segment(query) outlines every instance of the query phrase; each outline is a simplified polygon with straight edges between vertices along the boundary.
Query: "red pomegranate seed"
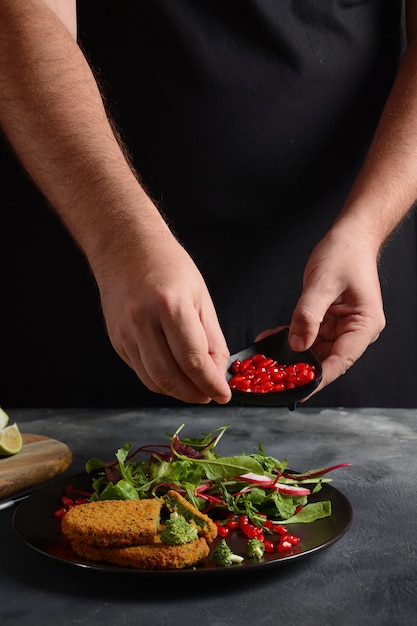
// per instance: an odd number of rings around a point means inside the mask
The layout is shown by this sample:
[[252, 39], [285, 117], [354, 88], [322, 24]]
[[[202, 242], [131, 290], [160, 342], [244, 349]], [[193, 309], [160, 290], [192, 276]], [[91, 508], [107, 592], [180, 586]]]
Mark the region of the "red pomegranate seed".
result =
[[293, 364], [279, 364], [273, 359], [264, 355], [259, 353], [247, 358], [242, 361], [236, 359], [231, 366], [231, 371], [233, 375], [228, 383], [232, 389], [249, 393], [266, 393], [282, 391], [300, 386], [312, 381], [316, 378], [316, 369], [314, 365], [304, 362], [300, 362]]

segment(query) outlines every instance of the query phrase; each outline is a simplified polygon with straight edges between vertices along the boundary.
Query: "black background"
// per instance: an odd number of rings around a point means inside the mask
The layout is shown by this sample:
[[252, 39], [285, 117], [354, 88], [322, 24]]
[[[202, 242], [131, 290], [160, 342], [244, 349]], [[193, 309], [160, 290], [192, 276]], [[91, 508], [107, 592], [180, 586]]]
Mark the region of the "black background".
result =
[[[298, 110], [297, 89], [306, 82], [302, 70], [308, 43], [296, 49], [300, 55], [287, 60], [292, 73], [292, 103], [280, 103], [290, 120], [284, 131], [300, 142], [294, 171], [290, 150], [274, 165], [282, 174], [279, 188], [269, 184], [274, 145], [274, 131], [261, 120], [270, 119], [267, 96], [260, 72], [254, 81], [238, 82], [231, 108], [207, 117], [204, 112], [222, 104], [228, 83], [238, 76], [239, 63], [252, 62], [242, 54], [261, 36], [270, 56], [261, 59], [266, 76], [275, 70], [273, 64], [287, 50], [284, 39], [269, 35], [268, 11], [274, 3], [264, 2], [266, 14], [258, 12], [257, 3], [247, 3], [238, 16], [246, 23], [241, 41], [231, 42], [213, 27], [213, 38], [207, 41], [199, 28], [208, 6], [204, 1], [190, 11], [181, 39], [169, 39], [170, 8], [179, 3], [108, 3], [106, 12], [100, 11], [101, 2], [79, 3], [80, 39], [97, 72], [112, 111], [141, 174], [164, 209], [175, 214], [174, 226], [187, 248], [202, 256], [196, 259], [210, 287], [232, 353], [251, 341], [264, 328], [287, 322], [300, 290], [302, 270], [310, 250], [339, 210], [364, 152], [381, 105], [380, 98], [389, 89], [394, 67], [387, 36], [399, 4], [388, 2], [360, 2], [361, 23], [354, 13], [343, 13], [358, 41], [340, 38], [348, 48], [326, 54], [326, 41], [320, 51], [338, 78], [339, 62], [352, 45], [360, 49], [361, 35], [377, 9], [381, 34], [374, 33], [372, 67], [380, 67], [371, 84], [362, 77], [352, 100], [345, 104], [343, 143], [331, 130], [338, 124], [332, 98], [345, 98], [359, 63], [346, 64], [338, 91], [333, 83], [309, 73], [315, 105]], [[76, 406], [129, 406], [177, 403], [147, 392], [133, 373], [113, 351], [104, 328], [96, 287], [85, 260], [51, 209], [4, 145], [0, 151], [1, 178], [0, 255], [2, 302], [0, 313], [0, 405], [5, 407]], [[387, 326], [381, 337], [346, 375], [310, 401], [308, 406], [417, 406], [417, 298], [416, 221], [413, 213], [385, 248], [380, 267]], [[305, 116], [314, 121], [316, 158], [308, 152], [312, 137], [303, 136], [298, 129]], [[226, 27], [234, 22], [241, 3], [213, 3], [223, 8]], [[243, 97], [249, 120], [244, 133], [233, 134]], [[199, 127], [200, 133], [189, 135], [187, 144], [176, 130], [179, 121]], [[294, 33], [301, 42], [305, 16], [289, 12]], [[173, 96], [175, 84], [184, 74], [189, 78], [180, 101]], [[200, 66], [194, 51], [199, 49], [206, 73], [204, 82], [198, 82]], [[145, 81], [157, 94], [149, 102], [143, 87]], [[258, 272], [261, 264], [274, 266], [274, 283], [269, 272]], [[222, 55], [223, 79], [214, 71]], [[261, 220], [254, 219], [253, 207], [262, 206]], [[257, 265], [252, 264], [247, 252], [256, 249]], [[261, 104], [266, 115], [250, 115]], [[150, 112], [157, 113], [156, 127], [149, 122]], [[231, 43], [238, 44], [241, 53], [233, 56]], [[204, 221], [209, 208], [214, 219]], [[282, 234], [278, 239], [271, 234], [280, 229]], [[332, 208], [325, 217], [323, 205]], [[189, 206], [183, 215], [181, 205]]]

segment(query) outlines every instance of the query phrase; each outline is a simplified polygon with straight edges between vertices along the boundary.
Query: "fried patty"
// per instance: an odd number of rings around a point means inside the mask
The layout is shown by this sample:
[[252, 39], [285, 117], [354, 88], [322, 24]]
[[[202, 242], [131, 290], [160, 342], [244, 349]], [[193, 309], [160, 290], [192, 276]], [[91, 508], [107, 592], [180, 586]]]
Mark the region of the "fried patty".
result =
[[62, 519], [61, 528], [64, 535], [72, 541], [99, 547], [120, 547], [153, 543], [159, 526], [162, 501], [157, 498], [138, 500], [107, 500], [92, 502], [75, 506], [70, 509]]
[[77, 555], [88, 560], [103, 562], [124, 567], [147, 570], [166, 569], [180, 569], [193, 566], [208, 556], [210, 551], [206, 540], [200, 536], [194, 541], [182, 545], [172, 546], [162, 544], [158, 534], [153, 544], [147, 545], [138, 545], [127, 547], [100, 547], [92, 546], [78, 539], [71, 542], [72, 548]]
[[201, 512], [182, 496], [181, 494], [174, 490], [170, 490], [163, 498], [166, 506], [170, 512], [176, 512], [183, 517], [189, 522], [195, 525], [200, 536], [206, 539], [207, 543], [211, 543], [217, 536], [217, 527], [210, 517]]

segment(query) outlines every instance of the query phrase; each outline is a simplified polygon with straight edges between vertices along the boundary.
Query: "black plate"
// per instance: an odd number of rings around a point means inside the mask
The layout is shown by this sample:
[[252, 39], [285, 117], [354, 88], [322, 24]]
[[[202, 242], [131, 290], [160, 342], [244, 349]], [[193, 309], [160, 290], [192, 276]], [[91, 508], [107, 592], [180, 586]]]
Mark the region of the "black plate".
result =
[[[151, 576], [155, 575], [164, 576], [174, 575], [179, 576], [187, 574], [194, 576], [205, 574], [217, 575], [228, 572], [246, 572], [254, 568], [282, 565], [291, 561], [305, 557], [330, 546], [341, 538], [350, 527], [352, 520], [352, 508], [346, 497], [331, 485], [325, 484], [320, 492], [309, 497], [309, 501], [320, 500], [330, 500], [332, 505], [332, 513], [330, 517], [306, 524], [301, 523], [289, 525], [289, 531], [300, 536], [301, 540], [299, 545], [284, 553], [266, 553], [261, 561], [246, 558], [241, 564], [225, 568], [217, 567], [210, 557], [194, 568], [186, 568], [179, 570], [140, 570], [88, 561], [77, 556], [72, 550], [68, 541], [61, 533], [59, 520], [55, 519], [53, 514], [61, 505], [61, 498], [67, 485], [83, 490], [91, 490], [91, 477], [85, 474], [81, 474], [74, 477], [68, 477], [41, 489], [20, 504], [15, 512], [13, 520], [14, 529], [20, 539], [30, 547], [47, 556], [81, 568], [119, 573]], [[244, 556], [246, 539], [239, 533], [234, 530], [228, 537], [227, 542], [235, 553]], [[212, 546], [213, 551], [219, 539], [216, 539]]]
[[288, 342], [289, 329], [286, 328], [278, 332], [248, 346], [233, 354], [229, 359], [226, 377], [229, 382], [233, 375], [230, 368], [235, 359], [243, 360], [256, 354], [260, 353], [275, 360], [279, 363], [288, 365], [299, 362], [305, 362], [315, 366], [317, 373], [316, 379], [304, 385], [287, 390], [267, 393], [257, 393], [245, 392], [232, 389], [232, 399], [240, 404], [246, 404], [262, 406], [286, 406], [292, 411], [296, 406], [297, 402], [309, 396], [317, 387], [320, 383], [322, 378], [322, 371], [321, 364], [312, 350], [301, 352], [296, 352], [291, 349]]

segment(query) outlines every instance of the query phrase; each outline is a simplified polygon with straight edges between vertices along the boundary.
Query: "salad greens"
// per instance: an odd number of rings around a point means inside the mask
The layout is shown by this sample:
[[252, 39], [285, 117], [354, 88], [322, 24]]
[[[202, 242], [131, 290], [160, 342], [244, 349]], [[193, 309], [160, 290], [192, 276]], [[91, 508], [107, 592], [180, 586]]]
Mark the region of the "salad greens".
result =
[[229, 426], [224, 426], [198, 438], [179, 437], [184, 424], [169, 436], [169, 443], [164, 445], [144, 445], [132, 451], [132, 443], [127, 443], [115, 452], [116, 461], [106, 462], [97, 458], [90, 459], [86, 465], [86, 473], [93, 473], [93, 493], [90, 500], [107, 499], [138, 499], [162, 496], [170, 489], [177, 490], [198, 509], [216, 519], [226, 518], [228, 514], [245, 515], [255, 524], [262, 526], [266, 518], [277, 523], [308, 522], [331, 515], [331, 503], [327, 501], [308, 503], [308, 496], [321, 490], [322, 483], [331, 481], [323, 476], [332, 470], [349, 465], [345, 464], [299, 473], [289, 471], [287, 460], [281, 461], [265, 453], [263, 446], [259, 443], [257, 453], [223, 456], [216, 453], [216, 447]]

